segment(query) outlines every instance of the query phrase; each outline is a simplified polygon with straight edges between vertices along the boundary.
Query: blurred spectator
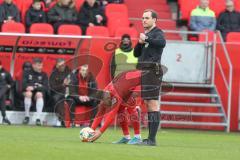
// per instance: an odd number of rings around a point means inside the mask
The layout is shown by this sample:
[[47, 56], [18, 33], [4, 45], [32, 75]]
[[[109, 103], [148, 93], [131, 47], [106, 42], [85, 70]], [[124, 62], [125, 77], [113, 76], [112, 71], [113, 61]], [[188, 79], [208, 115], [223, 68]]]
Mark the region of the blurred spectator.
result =
[[23, 88], [24, 96], [25, 118], [23, 122], [23, 124], [28, 124], [30, 119], [30, 113], [29, 115], [30, 109], [30, 108], [32, 105], [32, 101], [33, 99], [36, 103], [36, 108], [37, 114], [36, 125], [41, 125], [41, 122], [40, 117], [42, 113], [44, 105], [44, 102], [46, 98], [48, 91], [48, 78], [46, 73], [42, 71], [43, 65], [42, 59], [38, 58], [34, 58], [33, 60], [33, 64], [32, 65], [33, 69], [23, 75]]
[[214, 31], [216, 26], [216, 21], [215, 14], [209, 7], [209, 0], [200, 0], [200, 3], [198, 7], [192, 10], [190, 20], [190, 30], [195, 31], [211, 30]]
[[41, 4], [41, 0], [34, 0], [33, 4], [32, 5], [28, 10], [26, 14], [26, 20], [25, 24], [26, 23], [27, 31], [28, 33], [30, 26], [34, 23], [46, 23], [46, 15], [44, 11], [42, 9]]
[[112, 57], [111, 66], [111, 72], [112, 78], [116, 77], [119, 74], [126, 71], [136, 69], [136, 65], [138, 61], [138, 60], [133, 54], [133, 50], [132, 43], [130, 35], [126, 34], [125, 34], [121, 37], [121, 41], [119, 46], [120, 47], [116, 49]]
[[3, 23], [12, 22], [10, 21], [20, 22], [20, 14], [19, 10], [15, 4], [13, 4], [12, 0], [4, 0], [4, 1], [0, 6], [0, 21], [1, 25]]
[[104, 13], [104, 11], [100, 5], [95, 1], [97, 0], [85, 0], [85, 1], [82, 6], [79, 12], [78, 18], [78, 22], [82, 29], [84, 35], [86, 32], [87, 27], [92, 26], [101, 26], [106, 25], [106, 17]]
[[59, 1], [54, 7], [50, 9], [47, 15], [49, 23], [51, 23], [53, 26], [56, 34], [59, 26], [63, 24], [72, 24], [76, 23], [77, 19], [77, 13], [73, 4], [72, 0], [59, 0]]
[[93, 108], [92, 109], [91, 121], [92, 120], [93, 120], [97, 112], [97, 102], [96, 100], [91, 98], [91, 96], [95, 94], [97, 87], [97, 83], [94, 77], [91, 72], [89, 72], [87, 64], [83, 65], [82, 65], [78, 71], [71, 76], [71, 85], [76, 86], [74, 92], [76, 96], [72, 96], [71, 98], [72, 98], [74, 103], [71, 106], [70, 112], [71, 110], [70, 116], [72, 124], [73, 126], [75, 117], [74, 115], [75, 111], [75, 106], [77, 105], [81, 105], [89, 107]]
[[2, 65], [2, 63], [0, 60], [0, 107], [1, 113], [3, 118], [2, 123], [7, 123], [5, 124], [11, 125], [11, 123], [6, 116], [6, 107], [5, 103], [6, 99], [6, 95], [9, 90], [13, 85], [14, 83], [10, 74], [10, 73], [5, 70]]
[[57, 60], [56, 66], [54, 67], [49, 79], [49, 83], [51, 91], [51, 96], [53, 100], [53, 104], [54, 110], [58, 118], [58, 120], [56, 126], [60, 126], [65, 127], [64, 118], [65, 120], [65, 114], [64, 101], [67, 97], [69, 93], [67, 93], [67, 89], [66, 85], [70, 84], [69, 83], [68, 81], [70, 78], [71, 71], [65, 64], [65, 60], [60, 58]]
[[234, 6], [234, 2], [232, 0], [228, 0], [227, 2], [226, 0], [226, 10], [219, 15], [217, 22], [217, 29], [220, 30], [221, 33], [223, 37], [224, 41], [226, 41], [226, 37], [229, 32], [240, 32], [240, 13], [235, 10]]

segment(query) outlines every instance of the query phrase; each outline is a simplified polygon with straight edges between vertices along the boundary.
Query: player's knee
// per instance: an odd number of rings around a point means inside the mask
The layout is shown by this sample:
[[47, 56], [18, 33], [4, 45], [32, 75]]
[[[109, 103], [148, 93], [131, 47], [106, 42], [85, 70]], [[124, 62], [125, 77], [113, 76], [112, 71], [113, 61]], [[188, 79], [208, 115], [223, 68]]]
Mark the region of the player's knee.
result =
[[30, 98], [32, 97], [32, 92], [30, 91], [26, 91], [24, 95], [25, 97]]
[[144, 102], [147, 104], [148, 111], [152, 112], [155, 111], [159, 111], [160, 107], [159, 101], [157, 100], [148, 100]]
[[43, 94], [41, 92], [37, 92], [35, 97], [37, 98], [35, 99], [43, 98]]

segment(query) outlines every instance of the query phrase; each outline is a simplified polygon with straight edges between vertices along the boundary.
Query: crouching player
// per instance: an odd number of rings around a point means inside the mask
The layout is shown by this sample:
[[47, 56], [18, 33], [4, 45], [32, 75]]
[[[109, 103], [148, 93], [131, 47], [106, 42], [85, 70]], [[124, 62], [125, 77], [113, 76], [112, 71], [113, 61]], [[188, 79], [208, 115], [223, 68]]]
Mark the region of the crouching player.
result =
[[[128, 103], [134, 100], [135, 96], [138, 94], [134, 94], [132, 90], [136, 88], [136, 86], [140, 85], [141, 79], [141, 71], [137, 70], [133, 70], [133, 71], [124, 72], [119, 75], [104, 89], [104, 93], [101, 96], [102, 101], [100, 102], [98, 112], [91, 127], [95, 132], [94, 136], [90, 139], [88, 140], [90, 141], [94, 141], [98, 139], [105, 131], [112, 122], [119, 111], [122, 104], [126, 106], [131, 106], [133, 105]], [[105, 118], [104, 125], [98, 130], [96, 130], [103, 118]]]
[[[127, 101], [121, 104], [120, 104], [117, 116], [118, 121], [123, 133], [124, 137], [123, 137], [119, 140], [115, 142], [112, 143], [117, 144], [137, 144], [141, 142], [140, 125], [138, 112], [136, 106], [136, 102], [134, 92]], [[128, 125], [128, 121], [129, 122], [132, 124], [134, 132], [134, 136], [135, 137], [131, 138]]]

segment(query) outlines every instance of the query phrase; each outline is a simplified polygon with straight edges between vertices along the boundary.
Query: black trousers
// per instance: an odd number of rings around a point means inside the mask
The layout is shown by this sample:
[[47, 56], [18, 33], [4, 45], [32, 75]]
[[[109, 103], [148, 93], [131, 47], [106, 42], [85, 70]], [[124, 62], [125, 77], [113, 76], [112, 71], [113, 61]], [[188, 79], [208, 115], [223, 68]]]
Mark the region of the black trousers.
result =
[[6, 116], [6, 107], [5, 103], [6, 99], [6, 94], [8, 90], [8, 87], [4, 86], [1, 86], [0, 89], [0, 106], [2, 117], [5, 118]]
[[83, 105], [87, 107], [91, 107], [91, 123], [95, 117], [95, 116], [97, 112], [97, 102], [95, 100], [91, 100], [87, 102], [81, 102], [78, 98], [74, 97], [70, 97], [64, 98], [66, 97], [62, 94], [53, 94], [53, 103], [54, 111], [61, 122], [65, 120], [65, 103], [67, 103], [69, 108], [70, 118], [72, 122], [74, 121], [75, 117], [75, 109], [77, 105]]
[[67, 102], [69, 104], [70, 108], [70, 117], [72, 122], [75, 118], [75, 107], [78, 105], [82, 105], [88, 107], [92, 108], [91, 109], [91, 123], [92, 123], [96, 115], [98, 110], [97, 106], [97, 102], [95, 100], [91, 100], [87, 102], [81, 102], [78, 97], [72, 97], [68, 99]]
[[54, 111], [54, 112], [60, 121], [64, 121], [65, 117], [65, 111], [64, 104], [66, 99], [65, 98], [63, 94], [53, 94], [52, 97], [52, 103]]

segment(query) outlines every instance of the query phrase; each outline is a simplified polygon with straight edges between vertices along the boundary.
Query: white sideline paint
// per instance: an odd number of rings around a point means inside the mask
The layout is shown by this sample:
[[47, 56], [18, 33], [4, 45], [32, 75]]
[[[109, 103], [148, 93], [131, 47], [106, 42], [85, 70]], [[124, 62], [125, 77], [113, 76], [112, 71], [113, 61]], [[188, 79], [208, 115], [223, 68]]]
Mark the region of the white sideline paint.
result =
[[[10, 123], [17, 125], [22, 124], [23, 121], [25, 117], [25, 113], [24, 112], [14, 111], [7, 111], [6, 114], [7, 114], [7, 118], [12, 122]], [[44, 126], [51, 126], [55, 125], [58, 119], [55, 114], [56, 113], [53, 113], [43, 112], [40, 117], [41, 121]], [[28, 124], [33, 125], [35, 125], [35, 123], [37, 116], [36, 112], [30, 112], [30, 123]], [[0, 114], [0, 124], [2, 124], [2, 117]]]

